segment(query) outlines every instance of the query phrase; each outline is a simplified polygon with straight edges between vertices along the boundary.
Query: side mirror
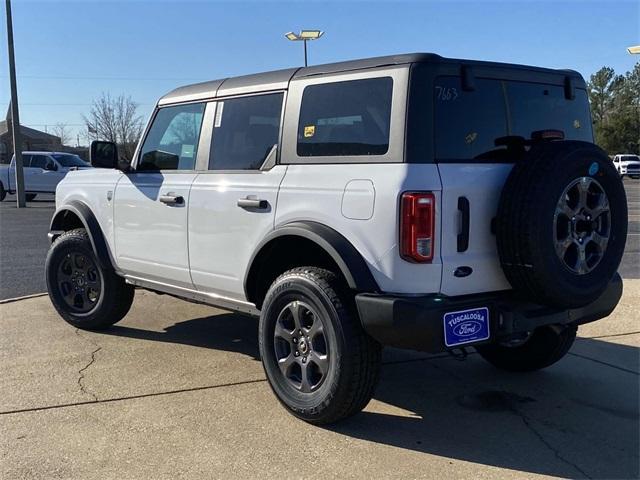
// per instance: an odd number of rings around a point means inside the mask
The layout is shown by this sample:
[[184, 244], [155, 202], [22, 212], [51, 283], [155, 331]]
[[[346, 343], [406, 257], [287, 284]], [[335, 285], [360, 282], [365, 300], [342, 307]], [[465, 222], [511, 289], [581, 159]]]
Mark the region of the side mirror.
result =
[[92, 141], [90, 148], [90, 162], [93, 167], [98, 168], [109, 168], [118, 169], [119, 166], [118, 161], [118, 155], [116, 143], [105, 141]]
[[45, 168], [43, 169], [50, 171], [57, 171], [58, 169], [57, 165], [56, 164], [52, 162], [48, 162], [45, 166]]

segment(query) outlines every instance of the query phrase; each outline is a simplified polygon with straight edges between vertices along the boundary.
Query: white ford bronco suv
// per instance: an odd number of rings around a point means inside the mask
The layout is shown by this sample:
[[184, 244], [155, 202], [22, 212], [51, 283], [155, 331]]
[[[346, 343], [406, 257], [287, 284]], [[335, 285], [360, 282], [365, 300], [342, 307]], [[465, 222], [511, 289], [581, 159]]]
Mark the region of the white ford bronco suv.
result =
[[127, 315], [137, 287], [258, 316], [260, 353], [268, 381], [281, 403], [297, 417], [316, 424], [333, 422], [360, 411], [371, 398], [378, 379], [383, 345], [433, 352], [449, 351], [459, 355], [472, 346], [494, 366], [516, 372], [545, 368], [562, 358], [573, 344], [578, 326], [607, 316], [621, 299], [622, 281], [617, 272], [626, 241], [627, 207], [622, 183], [607, 155], [594, 144], [585, 81], [574, 71], [442, 58], [434, 54], [408, 54], [278, 71], [201, 83], [176, 89], [160, 99], [129, 167], [119, 169], [115, 144], [94, 141], [90, 152], [94, 169], [72, 172], [57, 187], [55, 212], [49, 234], [52, 244], [45, 264], [50, 300], [63, 318], [78, 329], [105, 329]]

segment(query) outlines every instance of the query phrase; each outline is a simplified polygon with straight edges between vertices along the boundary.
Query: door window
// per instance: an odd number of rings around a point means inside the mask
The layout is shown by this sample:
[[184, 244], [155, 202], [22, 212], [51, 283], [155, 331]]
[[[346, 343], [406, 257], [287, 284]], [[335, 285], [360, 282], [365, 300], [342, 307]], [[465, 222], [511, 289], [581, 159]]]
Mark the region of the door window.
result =
[[43, 155], [32, 155], [31, 157], [31, 161], [29, 165], [32, 168], [36, 168], [45, 169], [48, 162], [47, 161], [47, 157]]
[[209, 164], [209, 170], [251, 170], [260, 169], [274, 147], [278, 144], [283, 97], [282, 93], [236, 98], [217, 102]]
[[311, 156], [343, 156], [366, 155], [383, 155], [388, 151], [393, 83], [391, 77], [384, 77], [305, 86], [302, 99], [297, 136], [297, 154], [304, 157]]
[[153, 121], [141, 150], [140, 160], [136, 170], [145, 171], [172, 170], [194, 170], [205, 103], [199, 103], [160, 108]]

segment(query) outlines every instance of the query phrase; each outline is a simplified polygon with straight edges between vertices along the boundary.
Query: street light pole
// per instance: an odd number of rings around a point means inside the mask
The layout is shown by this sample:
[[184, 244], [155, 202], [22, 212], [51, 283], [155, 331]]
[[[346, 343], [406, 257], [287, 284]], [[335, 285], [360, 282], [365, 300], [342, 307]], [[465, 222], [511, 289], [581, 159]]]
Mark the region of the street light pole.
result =
[[291, 41], [302, 41], [304, 45], [304, 66], [307, 67], [308, 63], [307, 42], [312, 40], [316, 40], [320, 38], [325, 32], [318, 30], [303, 30], [298, 34], [293, 32], [289, 32], [285, 34], [286, 38]]
[[15, 172], [17, 207], [22, 208], [26, 206], [25, 201], [24, 183], [22, 153], [22, 143], [18, 107], [16, 76], [13, 37], [11, 6], [10, 0], [6, 0], [7, 29], [10, 79], [11, 99], [11, 107], [12, 133], [15, 158]]
[[304, 39], [304, 64], [306, 68], [308, 66], [307, 55], [307, 41], [308, 40]]

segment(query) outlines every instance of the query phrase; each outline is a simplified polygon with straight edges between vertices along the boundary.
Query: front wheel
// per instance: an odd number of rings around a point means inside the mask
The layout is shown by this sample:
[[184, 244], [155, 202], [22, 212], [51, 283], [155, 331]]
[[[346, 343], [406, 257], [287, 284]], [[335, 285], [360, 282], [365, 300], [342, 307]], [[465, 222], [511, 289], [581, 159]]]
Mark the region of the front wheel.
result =
[[364, 408], [371, 398], [378, 380], [381, 362], [381, 346], [364, 332], [358, 318], [350, 293], [334, 273], [316, 267], [302, 267], [287, 271], [275, 280], [268, 291], [261, 312], [259, 327], [259, 344], [263, 366], [270, 385], [280, 402], [296, 417], [315, 424], [328, 424], [355, 414]]
[[477, 351], [483, 358], [496, 367], [504, 370], [516, 372], [525, 372], [538, 370], [550, 366], [564, 357], [569, 351], [575, 340], [577, 332], [577, 326], [573, 325], [568, 326], [550, 325], [537, 328], [523, 343], [515, 346], [504, 344], [492, 344], [475, 347]]
[[53, 305], [64, 320], [77, 328], [91, 330], [105, 329], [122, 319], [130, 309], [134, 295], [134, 287], [128, 284], [111, 269], [101, 267], [94, 252], [87, 232], [83, 229], [76, 229], [64, 233], [55, 240], [48, 253], [45, 266], [45, 273], [48, 292]]

